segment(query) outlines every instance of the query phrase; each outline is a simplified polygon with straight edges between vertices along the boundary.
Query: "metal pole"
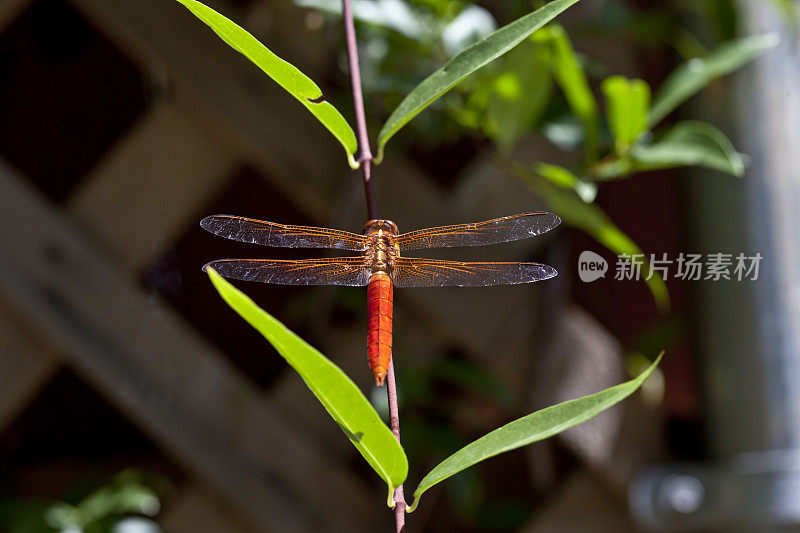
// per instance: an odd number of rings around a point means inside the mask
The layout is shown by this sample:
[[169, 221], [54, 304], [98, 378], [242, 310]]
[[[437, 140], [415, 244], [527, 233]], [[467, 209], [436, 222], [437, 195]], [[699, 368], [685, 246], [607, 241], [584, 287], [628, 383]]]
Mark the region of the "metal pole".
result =
[[709, 282], [698, 286], [698, 322], [708, 441], [712, 462], [668, 465], [643, 472], [630, 488], [631, 512], [645, 529], [683, 531], [712, 529], [728, 531], [767, 531], [800, 528], [800, 225], [797, 221], [800, 213], [800, 48], [798, 38], [770, 3], [762, 0], [739, 0], [740, 16], [745, 34], [779, 33], [782, 41], [739, 76], [740, 91], [730, 107], [739, 123], [739, 146], [752, 158], [743, 184], [711, 176], [694, 175], [689, 191], [693, 232], [699, 236], [698, 247], [703, 252], [762, 254], [758, 282]]

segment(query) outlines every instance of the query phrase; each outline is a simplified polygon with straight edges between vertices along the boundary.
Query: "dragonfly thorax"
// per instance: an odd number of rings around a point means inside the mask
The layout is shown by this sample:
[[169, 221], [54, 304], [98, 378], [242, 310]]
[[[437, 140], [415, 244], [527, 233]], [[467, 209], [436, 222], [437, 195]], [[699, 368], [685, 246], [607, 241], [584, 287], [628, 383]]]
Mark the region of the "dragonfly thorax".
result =
[[399, 253], [399, 249], [396, 243], [397, 227], [393, 222], [386, 220], [371, 220], [364, 226], [365, 240], [365, 263], [372, 274], [379, 272], [389, 273], [394, 266], [395, 261]]

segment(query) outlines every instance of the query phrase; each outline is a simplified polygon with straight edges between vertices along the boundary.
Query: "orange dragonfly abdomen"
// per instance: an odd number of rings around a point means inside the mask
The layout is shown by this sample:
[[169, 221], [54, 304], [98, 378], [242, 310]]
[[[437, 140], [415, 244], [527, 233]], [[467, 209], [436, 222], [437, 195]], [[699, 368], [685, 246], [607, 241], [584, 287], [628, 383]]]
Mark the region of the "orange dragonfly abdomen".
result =
[[378, 271], [371, 276], [367, 288], [368, 348], [367, 352], [370, 368], [379, 387], [383, 384], [391, 360], [392, 352], [393, 289], [392, 283], [386, 272]]

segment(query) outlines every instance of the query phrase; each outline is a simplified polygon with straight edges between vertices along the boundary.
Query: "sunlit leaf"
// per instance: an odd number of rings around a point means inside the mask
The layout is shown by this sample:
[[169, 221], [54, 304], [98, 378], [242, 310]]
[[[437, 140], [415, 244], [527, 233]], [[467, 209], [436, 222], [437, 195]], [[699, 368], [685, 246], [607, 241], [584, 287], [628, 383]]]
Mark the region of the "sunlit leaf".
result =
[[654, 371], [661, 359], [662, 353], [656, 359], [644, 373], [629, 381], [609, 388], [597, 393], [561, 403], [541, 410], [516, 420], [484, 436], [461, 449], [446, 459], [425, 476], [414, 493], [415, 500], [409, 511], [415, 509], [422, 494], [434, 485], [467, 468], [494, 456], [543, 440], [588, 420], [626, 398], [639, 388]]
[[625, 153], [629, 147], [635, 143], [640, 134], [647, 129], [647, 117], [650, 106], [650, 87], [645, 81], [637, 79], [631, 80], [621, 76], [612, 76], [603, 81], [601, 88], [606, 98], [607, 117], [610, 129], [615, 140], [618, 153]]
[[723, 44], [703, 58], [694, 58], [676, 68], [666, 79], [657, 92], [648, 119], [650, 127], [657, 124], [672, 111], [716, 78], [734, 72], [766, 51], [778, 44], [780, 38], [775, 34], [765, 34], [742, 38]]
[[[550, 210], [557, 214], [565, 224], [583, 230], [604, 246], [617, 255], [639, 256], [644, 252], [621, 230], [616, 226], [600, 207], [593, 203], [585, 203], [574, 190], [556, 185], [538, 173], [538, 166], [535, 170], [516, 163], [504, 162], [500, 165], [509, 173], [519, 178], [538, 196], [547, 204]], [[645, 280], [659, 310], [663, 313], [667, 312], [670, 306], [669, 294], [666, 285], [658, 272], [654, 271], [652, 276]], [[643, 271], [650, 271], [646, 260], [643, 265]]]
[[408, 94], [390, 116], [378, 135], [378, 162], [382, 159], [383, 150], [389, 139], [401, 128], [443, 94], [469, 75], [493, 60], [509, 51], [538, 29], [579, 0], [555, 0], [501, 28], [461, 52], [424, 80]]
[[355, 135], [351, 127], [337, 109], [325, 100], [322, 92], [312, 80], [295, 67], [277, 56], [244, 29], [207, 6], [195, 0], [177, 0], [208, 26], [227, 44], [250, 60], [311, 112], [341, 144], [346, 152], [349, 164], [354, 168], [359, 167], [354, 157], [358, 147]]
[[573, 113], [580, 119], [585, 129], [585, 138], [588, 162], [594, 160], [597, 155], [599, 131], [599, 116], [598, 105], [589, 85], [587, 77], [577, 57], [567, 34], [560, 25], [554, 24], [549, 29], [552, 45], [554, 51], [552, 60], [554, 77], [561, 88]]
[[589, 203], [593, 202], [597, 193], [597, 186], [593, 183], [584, 181], [567, 169], [561, 166], [544, 163], [539, 163], [536, 167], [536, 172], [554, 184], [564, 188], [573, 189], [576, 193], [584, 202]]
[[550, 72], [550, 48], [543, 44], [527, 40], [506, 55], [503, 59], [502, 71], [492, 82], [492, 92], [487, 106], [485, 131], [497, 144], [502, 151], [507, 151], [513, 148], [514, 144], [528, 132], [542, 113], [549, 101], [552, 90], [552, 82]]
[[634, 163], [634, 170], [649, 170], [685, 166], [701, 166], [739, 176], [744, 173], [745, 163], [742, 155], [736, 150], [731, 142], [719, 129], [708, 123], [696, 121], [685, 121], [677, 124], [660, 139], [650, 145], [638, 145], [633, 148], [631, 153]]
[[43, 515], [49, 525], [62, 531], [100, 531], [104, 523], [132, 514], [154, 516], [158, 513], [161, 507], [156, 489], [150, 486], [151, 483], [164, 486], [165, 482], [157, 476], [146, 475], [132, 470], [126, 470], [116, 476], [107, 484], [92, 492], [75, 505], [61, 502], [49, 506]]
[[392, 490], [404, 481], [408, 468], [406, 456], [401, 446], [362, 393], [344, 372], [318, 351], [258, 306], [248, 297], [211, 269], [207, 270], [215, 287], [227, 304], [263, 335], [299, 374], [306, 384], [370, 465], [388, 485], [390, 500]]

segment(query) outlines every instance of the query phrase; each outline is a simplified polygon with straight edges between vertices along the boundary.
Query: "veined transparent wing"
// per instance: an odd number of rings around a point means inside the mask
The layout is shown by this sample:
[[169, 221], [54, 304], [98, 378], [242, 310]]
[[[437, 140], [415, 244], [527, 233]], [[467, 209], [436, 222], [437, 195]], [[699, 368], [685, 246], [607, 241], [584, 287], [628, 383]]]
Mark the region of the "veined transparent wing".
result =
[[213, 261], [205, 265], [204, 269], [211, 268], [224, 277], [238, 280], [287, 285], [323, 285], [366, 286], [369, 278], [369, 272], [364, 263], [364, 257], [349, 257], [345, 258], [333, 258], [293, 260], [247, 259], [225, 259]]
[[274, 247], [307, 248], [329, 248], [356, 251], [365, 251], [365, 240], [363, 236], [345, 231], [332, 229], [279, 224], [255, 219], [230, 215], [215, 215], [204, 218], [200, 223], [202, 228], [216, 235], [229, 239], [242, 242]]
[[431, 228], [413, 231], [399, 235], [396, 240], [400, 250], [408, 250], [439, 247], [462, 247], [487, 245], [518, 240], [538, 235], [548, 231], [560, 224], [561, 220], [557, 215], [546, 212], [536, 212], [509, 216], [481, 222]]
[[485, 286], [527, 283], [544, 280], [556, 276], [558, 271], [548, 265], [537, 263], [503, 262], [463, 262], [401, 257], [396, 260], [391, 275], [395, 287], [429, 287], [452, 286]]

